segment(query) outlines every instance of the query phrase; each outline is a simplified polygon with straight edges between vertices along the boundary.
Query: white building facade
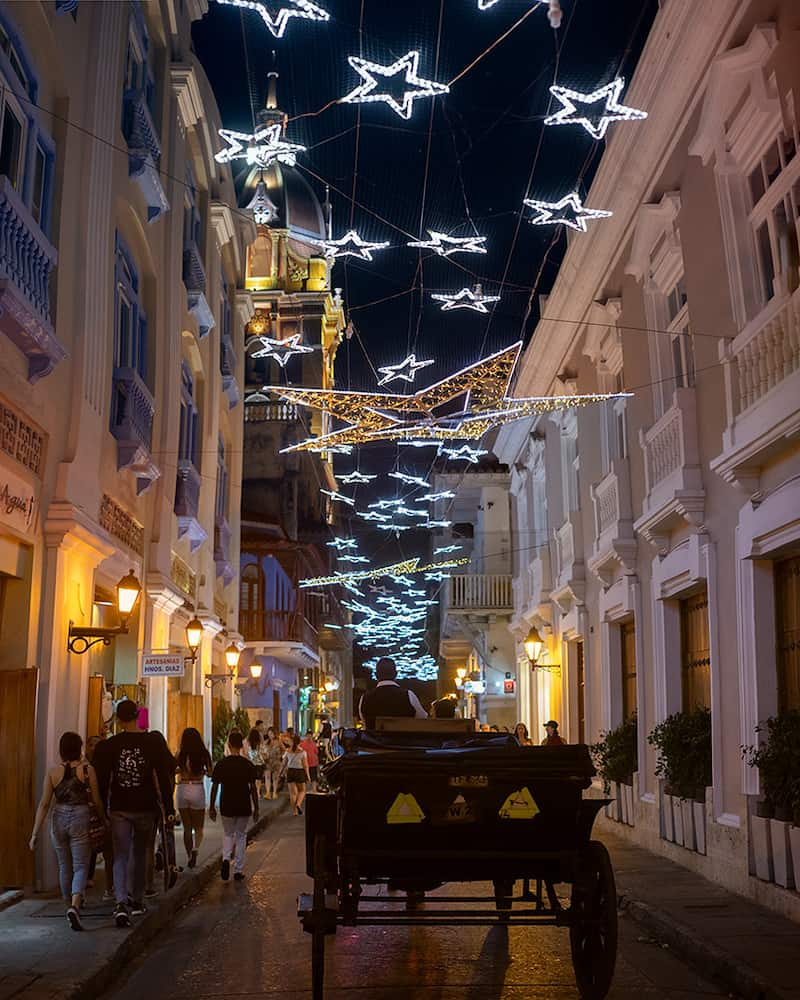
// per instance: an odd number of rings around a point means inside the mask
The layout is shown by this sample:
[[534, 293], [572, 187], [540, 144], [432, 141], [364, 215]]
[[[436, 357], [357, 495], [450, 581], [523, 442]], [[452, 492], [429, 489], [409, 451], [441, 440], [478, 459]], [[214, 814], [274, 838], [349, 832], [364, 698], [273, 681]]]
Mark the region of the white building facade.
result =
[[[759, 773], [743, 761], [741, 746], [756, 743], [755, 727], [769, 716], [800, 708], [800, 662], [797, 643], [800, 618], [800, 254], [800, 166], [797, 105], [800, 94], [800, 10], [791, 0], [770, 4], [721, 0], [699, 13], [692, 0], [663, 3], [624, 102], [649, 112], [647, 121], [616, 124], [586, 202], [614, 213], [584, 234], [575, 233], [520, 369], [516, 395], [629, 390], [629, 399], [510, 425], [501, 431], [495, 452], [510, 468], [515, 561], [513, 631], [518, 644], [519, 712], [535, 734], [553, 716], [570, 742], [589, 742], [637, 712], [638, 764], [626, 829], [637, 841], [799, 919], [800, 895], [779, 885], [786, 825], [757, 818]], [[684, 837], [658, 778], [648, 735], [666, 716], [696, 705], [706, 705], [712, 713], [713, 781], [697, 817], [705, 836]], [[532, 624], [545, 636], [548, 669], [531, 671], [521, 644]], [[764, 835], [771, 839], [772, 867], [763, 867]]]
[[[0, 854], [11, 868], [0, 873], [2, 884], [29, 884], [34, 880], [24, 843], [41, 774], [57, 757], [58, 736], [67, 729], [89, 737], [101, 732], [109, 698], [134, 697], [148, 710], [149, 727], [162, 730], [174, 747], [184, 725], [194, 725], [211, 740], [213, 699], [233, 696], [232, 682], [208, 683], [226, 672], [224, 647], [237, 638], [244, 326], [254, 311], [243, 282], [243, 256], [256, 227], [238, 212], [231, 172], [214, 161], [221, 121], [209, 84], [191, 49], [191, 23], [208, 9], [205, 0], [103, 3], [33, 1], [0, 4], [0, 146], [0, 403], [3, 432], [0, 466], [9, 501], [0, 508], [0, 703], [10, 724], [0, 734], [4, 772], [19, 781], [18, 812], [0, 818]], [[116, 627], [115, 586], [131, 569], [143, 588], [127, 632], [80, 655], [67, 649], [69, 625]], [[188, 655], [184, 626], [196, 614], [205, 627], [198, 654], [181, 677], [141, 678], [142, 654], [151, 651]], [[40, 867], [36, 881], [49, 881], [53, 873]]]

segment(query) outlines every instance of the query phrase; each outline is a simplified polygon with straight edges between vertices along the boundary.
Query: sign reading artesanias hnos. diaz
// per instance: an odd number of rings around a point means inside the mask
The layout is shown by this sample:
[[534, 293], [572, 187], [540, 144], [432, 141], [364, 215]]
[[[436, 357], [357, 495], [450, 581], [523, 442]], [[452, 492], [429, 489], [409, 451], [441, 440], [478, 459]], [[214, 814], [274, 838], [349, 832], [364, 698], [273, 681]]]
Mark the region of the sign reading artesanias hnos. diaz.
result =
[[180, 654], [165, 654], [143, 653], [142, 662], [141, 677], [163, 676], [172, 677], [182, 677], [184, 673], [184, 657]]

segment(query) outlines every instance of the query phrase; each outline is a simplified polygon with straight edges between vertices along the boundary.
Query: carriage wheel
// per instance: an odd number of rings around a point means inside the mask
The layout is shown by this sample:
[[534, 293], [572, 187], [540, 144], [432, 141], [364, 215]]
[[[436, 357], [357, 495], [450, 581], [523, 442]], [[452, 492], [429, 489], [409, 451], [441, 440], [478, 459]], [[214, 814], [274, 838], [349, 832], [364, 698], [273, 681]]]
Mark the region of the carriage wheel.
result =
[[583, 1000], [604, 1000], [613, 979], [617, 948], [617, 901], [614, 874], [609, 855], [604, 844], [591, 840], [581, 858], [578, 872], [573, 888], [570, 915], [570, 939], [572, 958], [578, 989]]
[[317, 835], [314, 840], [313, 857], [314, 886], [313, 893], [313, 908], [315, 912], [314, 928], [312, 932], [312, 1000], [323, 1000], [324, 987], [325, 937], [323, 922], [325, 903], [326, 873], [325, 869], [326, 855], [326, 838], [322, 835]]

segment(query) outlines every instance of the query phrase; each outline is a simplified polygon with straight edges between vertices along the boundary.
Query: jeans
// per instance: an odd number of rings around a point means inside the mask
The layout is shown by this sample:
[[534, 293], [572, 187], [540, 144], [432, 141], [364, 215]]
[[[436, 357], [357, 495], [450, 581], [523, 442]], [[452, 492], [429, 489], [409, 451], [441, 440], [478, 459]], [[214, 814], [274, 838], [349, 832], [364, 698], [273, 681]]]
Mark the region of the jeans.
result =
[[128, 896], [128, 867], [132, 851], [133, 861], [133, 875], [131, 896], [135, 902], [140, 902], [143, 897], [146, 873], [146, 857], [156, 818], [153, 812], [128, 812], [112, 811], [111, 819], [114, 861], [113, 868], [115, 896], [117, 903], [127, 904]]
[[59, 871], [59, 880], [62, 896], [67, 899], [76, 894], [84, 894], [87, 882], [91, 850], [89, 838], [89, 805], [69, 805], [57, 803], [53, 808], [51, 822], [51, 840], [56, 853]]
[[232, 817], [222, 816], [223, 836], [222, 854], [223, 860], [234, 860], [234, 873], [242, 873], [244, 869], [247, 830], [250, 819], [249, 815]]

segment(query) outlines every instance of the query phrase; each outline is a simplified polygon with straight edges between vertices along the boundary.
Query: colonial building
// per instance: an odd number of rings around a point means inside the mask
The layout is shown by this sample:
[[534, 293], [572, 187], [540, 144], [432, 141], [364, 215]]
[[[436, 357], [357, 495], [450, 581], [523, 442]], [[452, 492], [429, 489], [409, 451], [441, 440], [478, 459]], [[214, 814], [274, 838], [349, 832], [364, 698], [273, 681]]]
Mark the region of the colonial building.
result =
[[[638, 718], [638, 765], [625, 827], [634, 839], [769, 905], [800, 917], [800, 896], [772, 883], [794, 884], [786, 873], [787, 823], [757, 817], [759, 774], [743, 760], [741, 747], [756, 742], [755, 727], [769, 716], [800, 707], [798, 643], [800, 556], [800, 283], [798, 243], [800, 168], [797, 105], [800, 94], [800, 11], [796, 3], [722, 0], [699, 10], [690, 0], [663, 3], [624, 102], [649, 111], [647, 121], [615, 124], [586, 202], [614, 215], [570, 237], [567, 254], [524, 358], [516, 391], [520, 395], [626, 389], [633, 395], [604, 406], [511, 425], [502, 431], [496, 452], [511, 466], [515, 532], [514, 631], [519, 643], [520, 713], [535, 731], [554, 715], [571, 741], [591, 741], [635, 712]], [[687, 807], [665, 793], [647, 736], [667, 715], [701, 705], [710, 708], [712, 720], [712, 779], [703, 802]], [[521, 643], [532, 624], [545, 638], [548, 669], [531, 671]]]
[[[340, 291], [331, 289], [331, 267], [319, 251], [327, 232], [323, 208], [311, 187], [295, 167], [275, 162], [265, 169], [254, 167], [240, 179], [239, 205], [258, 220], [257, 236], [247, 252], [245, 286], [254, 310], [246, 328], [246, 378], [241, 559], [241, 628], [246, 644], [240, 662], [241, 702], [270, 724], [311, 730], [324, 719], [349, 723], [352, 717], [352, 645], [341, 628], [345, 615], [333, 591], [299, 588], [301, 579], [329, 574], [334, 551], [325, 544], [336, 535], [334, 511], [325, 490], [337, 489], [329, 454], [307, 452], [282, 455], [280, 450], [322, 432], [324, 418], [262, 392], [264, 386], [288, 384], [329, 388], [334, 384], [334, 360], [346, 326]], [[282, 122], [284, 115], [277, 107], [277, 73], [269, 73], [267, 105], [259, 114], [260, 127]]]
[[[22, 884], [34, 881], [25, 839], [42, 773], [57, 757], [58, 737], [66, 729], [89, 737], [101, 732], [110, 699], [130, 695], [147, 708], [146, 724], [163, 731], [174, 747], [183, 726], [194, 725], [211, 738], [212, 697], [233, 696], [223, 649], [237, 637], [244, 324], [252, 316], [243, 284], [245, 250], [255, 236], [254, 223], [238, 213], [231, 172], [214, 161], [220, 117], [205, 74], [191, 52], [190, 24], [208, 8], [204, 0], [103, 3], [32, 1], [0, 4], [0, 406], [2, 417], [0, 536], [0, 742], [4, 779], [14, 786], [0, 820], [0, 884]], [[131, 571], [142, 589], [125, 631], [118, 632], [116, 584]], [[142, 678], [142, 653], [179, 653], [179, 676]], [[85, 640], [67, 644], [74, 627], [113, 630], [84, 652]], [[196, 658], [190, 658], [184, 626], [196, 615], [204, 626]]]

